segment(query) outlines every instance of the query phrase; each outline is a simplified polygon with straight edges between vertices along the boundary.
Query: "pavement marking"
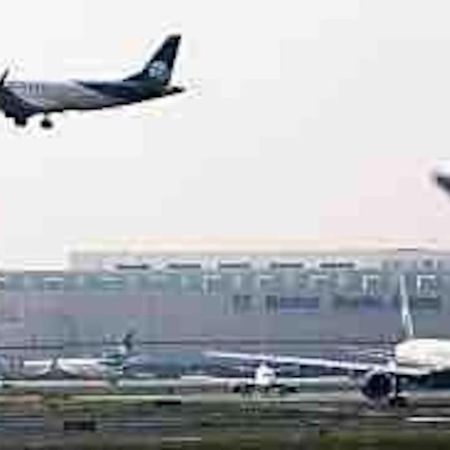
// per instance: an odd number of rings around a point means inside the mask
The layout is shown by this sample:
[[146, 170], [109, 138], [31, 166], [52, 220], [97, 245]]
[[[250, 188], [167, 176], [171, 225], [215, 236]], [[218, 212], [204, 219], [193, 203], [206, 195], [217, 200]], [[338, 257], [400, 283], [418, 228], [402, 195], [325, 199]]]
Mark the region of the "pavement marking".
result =
[[450, 421], [450, 417], [438, 416], [435, 417], [431, 416], [430, 417], [424, 416], [412, 416], [414, 417], [409, 417], [405, 418], [405, 421], [412, 423], [449, 423]]

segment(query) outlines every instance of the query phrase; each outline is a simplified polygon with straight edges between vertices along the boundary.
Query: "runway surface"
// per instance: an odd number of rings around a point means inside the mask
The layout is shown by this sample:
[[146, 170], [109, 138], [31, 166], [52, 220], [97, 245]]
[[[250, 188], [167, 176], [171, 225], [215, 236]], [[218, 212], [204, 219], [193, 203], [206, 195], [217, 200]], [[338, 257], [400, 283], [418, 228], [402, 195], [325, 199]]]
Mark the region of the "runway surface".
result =
[[[22, 443], [55, 440], [75, 440], [82, 437], [84, 442], [106, 436], [110, 439], [126, 443], [123, 439], [134, 439], [138, 436], [148, 442], [177, 442], [192, 445], [210, 439], [227, 439], [231, 436], [277, 437], [296, 439], [300, 436], [317, 436], [326, 433], [374, 433], [378, 436], [389, 434], [427, 433], [432, 430], [450, 440], [449, 426], [450, 420], [450, 390], [442, 391], [410, 392], [408, 406], [400, 408], [381, 406], [375, 407], [367, 402], [358, 390], [343, 389], [307, 391], [284, 395], [255, 393], [247, 396], [223, 392], [198, 392], [179, 394], [162, 394], [135, 392], [134, 387], [128, 390], [126, 385], [103, 392], [96, 392], [97, 387], [106, 388], [100, 381], [83, 382], [70, 380], [28, 382], [22, 381], [13, 390], [5, 389], [0, 394], [0, 442]], [[59, 388], [68, 387], [85, 388], [84, 392], [49, 393], [45, 390], [53, 385]], [[25, 387], [33, 386], [34, 392], [28, 394]]]
[[[253, 382], [252, 378], [223, 378], [199, 375], [201, 376], [186, 376], [178, 378], [161, 378], [137, 379], [131, 378], [120, 379], [116, 381], [103, 379], [95, 380], [67, 379], [8, 379], [0, 381], [0, 392], [13, 390], [18, 391], [24, 390], [40, 392], [52, 391], [65, 393], [93, 391], [97, 390], [104, 391], [124, 392], [143, 391], [163, 391], [169, 389], [181, 390], [190, 388], [203, 392], [211, 388], [217, 390]], [[355, 384], [354, 380], [345, 376], [328, 376], [326, 377], [278, 378], [277, 382], [283, 385], [296, 387], [300, 390], [335, 389], [339, 388], [344, 389], [352, 388]]]

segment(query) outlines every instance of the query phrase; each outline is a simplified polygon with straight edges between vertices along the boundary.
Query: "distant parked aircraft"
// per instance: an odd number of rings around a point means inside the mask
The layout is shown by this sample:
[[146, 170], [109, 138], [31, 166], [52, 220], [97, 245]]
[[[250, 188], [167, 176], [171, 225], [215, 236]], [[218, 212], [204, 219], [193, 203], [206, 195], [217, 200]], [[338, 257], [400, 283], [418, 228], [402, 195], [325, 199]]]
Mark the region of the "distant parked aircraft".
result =
[[23, 362], [23, 376], [30, 378], [50, 378], [55, 376], [85, 379], [94, 379], [103, 378], [112, 380], [116, 380], [122, 376], [128, 358], [133, 347], [133, 340], [134, 332], [128, 332], [123, 338], [120, 344], [114, 351], [106, 352], [101, 357], [81, 357], [73, 358], [57, 357], [52, 359], [38, 360], [28, 360]]
[[184, 91], [183, 87], [170, 85], [170, 81], [180, 41], [180, 35], [170, 35], [140, 72], [122, 80], [112, 81], [68, 81], [64, 82], [34, 81], [8, 81], [9, 70], [6, 70], [0, 78], [0, 108], [8, 118], [12, 118], [17, 126], [23, 127], [27, 125], [28, 119], [35, 115], [44, 115], [40, 125], [46, 129], [52, 128], [53, 123], [50, 119], [51, 113], [61, 113], [68, 110], [77, 110], [81, 111], [94, 110], [136, 103], [144, 101], [178, 94]]

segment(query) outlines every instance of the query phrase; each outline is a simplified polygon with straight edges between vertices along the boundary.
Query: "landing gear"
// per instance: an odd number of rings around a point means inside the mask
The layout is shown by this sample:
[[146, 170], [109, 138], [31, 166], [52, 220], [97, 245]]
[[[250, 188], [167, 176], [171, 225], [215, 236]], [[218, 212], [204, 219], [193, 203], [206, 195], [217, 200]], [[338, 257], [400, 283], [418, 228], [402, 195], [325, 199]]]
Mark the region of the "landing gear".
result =
[[396, 376], [394, 376], [393, 390], [392, 394], [388, 397], [388, 405], [391, 407], [396, 407], [403, 408], [408, 406], [408, 396], [403, 393], [402, 390], [401, 380]]
[[24, 128], [27, 124], [27, 119], [22, 117], [15, 117], [14, 120], [15, 125], [18, 127]]
[[252, 386], [247, 384], [243, 384], [241, 385], [237, 385], [232, 388], [232, 392], [234, 393], [238, 393], [244, 396], [248, 396], [252, 394], [255, 391], [254, 386]]
[[408, 400], [408, 396], [404, 394], [400, 393], [396, 394], [398, 395], [393, 396], [388, 399], [388, 405], [395, 408], [397, 407], [402, 408], [407, 407], [409, 403]]
[[53, 123], [49, 118], [50, 117], [45, 116], [42, 120], [41, 123], [41, 127], [44, 129], [49, 129], [53, 128], [54, 124]]

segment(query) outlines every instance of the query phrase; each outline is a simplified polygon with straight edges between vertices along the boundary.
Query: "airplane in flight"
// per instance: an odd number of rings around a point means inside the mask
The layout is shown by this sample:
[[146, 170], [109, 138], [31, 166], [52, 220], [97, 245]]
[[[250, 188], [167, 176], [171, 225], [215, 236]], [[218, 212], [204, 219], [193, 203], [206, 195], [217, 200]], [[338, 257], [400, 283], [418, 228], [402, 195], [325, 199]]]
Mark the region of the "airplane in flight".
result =
[[438, 172], [434, 172], [432, 176], [433, 178], [434, 183], [440, 188], [448, 194], [450, 194], [450, 175]]
[[185, 88], [179, 86], [171, 85], [170, 81], [180, 42], [181, 35], [169, 35], [147, 64], [139, 72], [124, 79], [113, 81], [68, 81], [64, 82], [34, 81], [8, 81], [9, 69], [0, 76], [0, 108], [7, 118], [12, 118], [16, 126], [25, 127], [32, 116], [43, 115], [41, 123], [42, 128], [49, 129], [53, 127], [53, 123], [50, 118], [50, 114], [73, 110], [84, 111], [101, 109], [131, 104], [174, 95], [184, 92]]
[[129, 331], [123, 338], [120, 344], [112, 351], [103, 353], [100, 357], [81, 357], [75, 358], [57, 357], [52, 359], [38, 360], [27, 360], [23, 362], [21, 374], [27, 378], [48, 378], [55, 377], [62, 378], [66, 377], [86, 379], [97, 379], [101, 378], [111, 380], [116, 380], [123, 375], [127, 362], [133, 348], [133, 342], [134, 332]]
[[396, 344], [393, 350], [393, 356], [385, 362], [381, 363], [359, 362], [321, 358], [305, 358], [301, 357], [242, 353], [236, 352], [208, 351], [204, 355], [216, 358], [258, 362], [262, 364], [281, 365], [296, 365], [300, 367], [314, 367], [320, 369], [335, 369], [353, 375], [359, 375], [361, 392], [368, 399], [377, 404], [388, 404], [392, 406], [402, 406], [408, 401], [403, 392], [402, 382], [405, 380], [420, 383], [436, 379], [443, 375], [450, 373], [450, 340], [446, 339], [422, 338], [415, 338], [413, 322], [410, 310], [405, 277], [401, 275], [399, 279], [399, 288], [401, 307], [402, 326], [404, 338]]

